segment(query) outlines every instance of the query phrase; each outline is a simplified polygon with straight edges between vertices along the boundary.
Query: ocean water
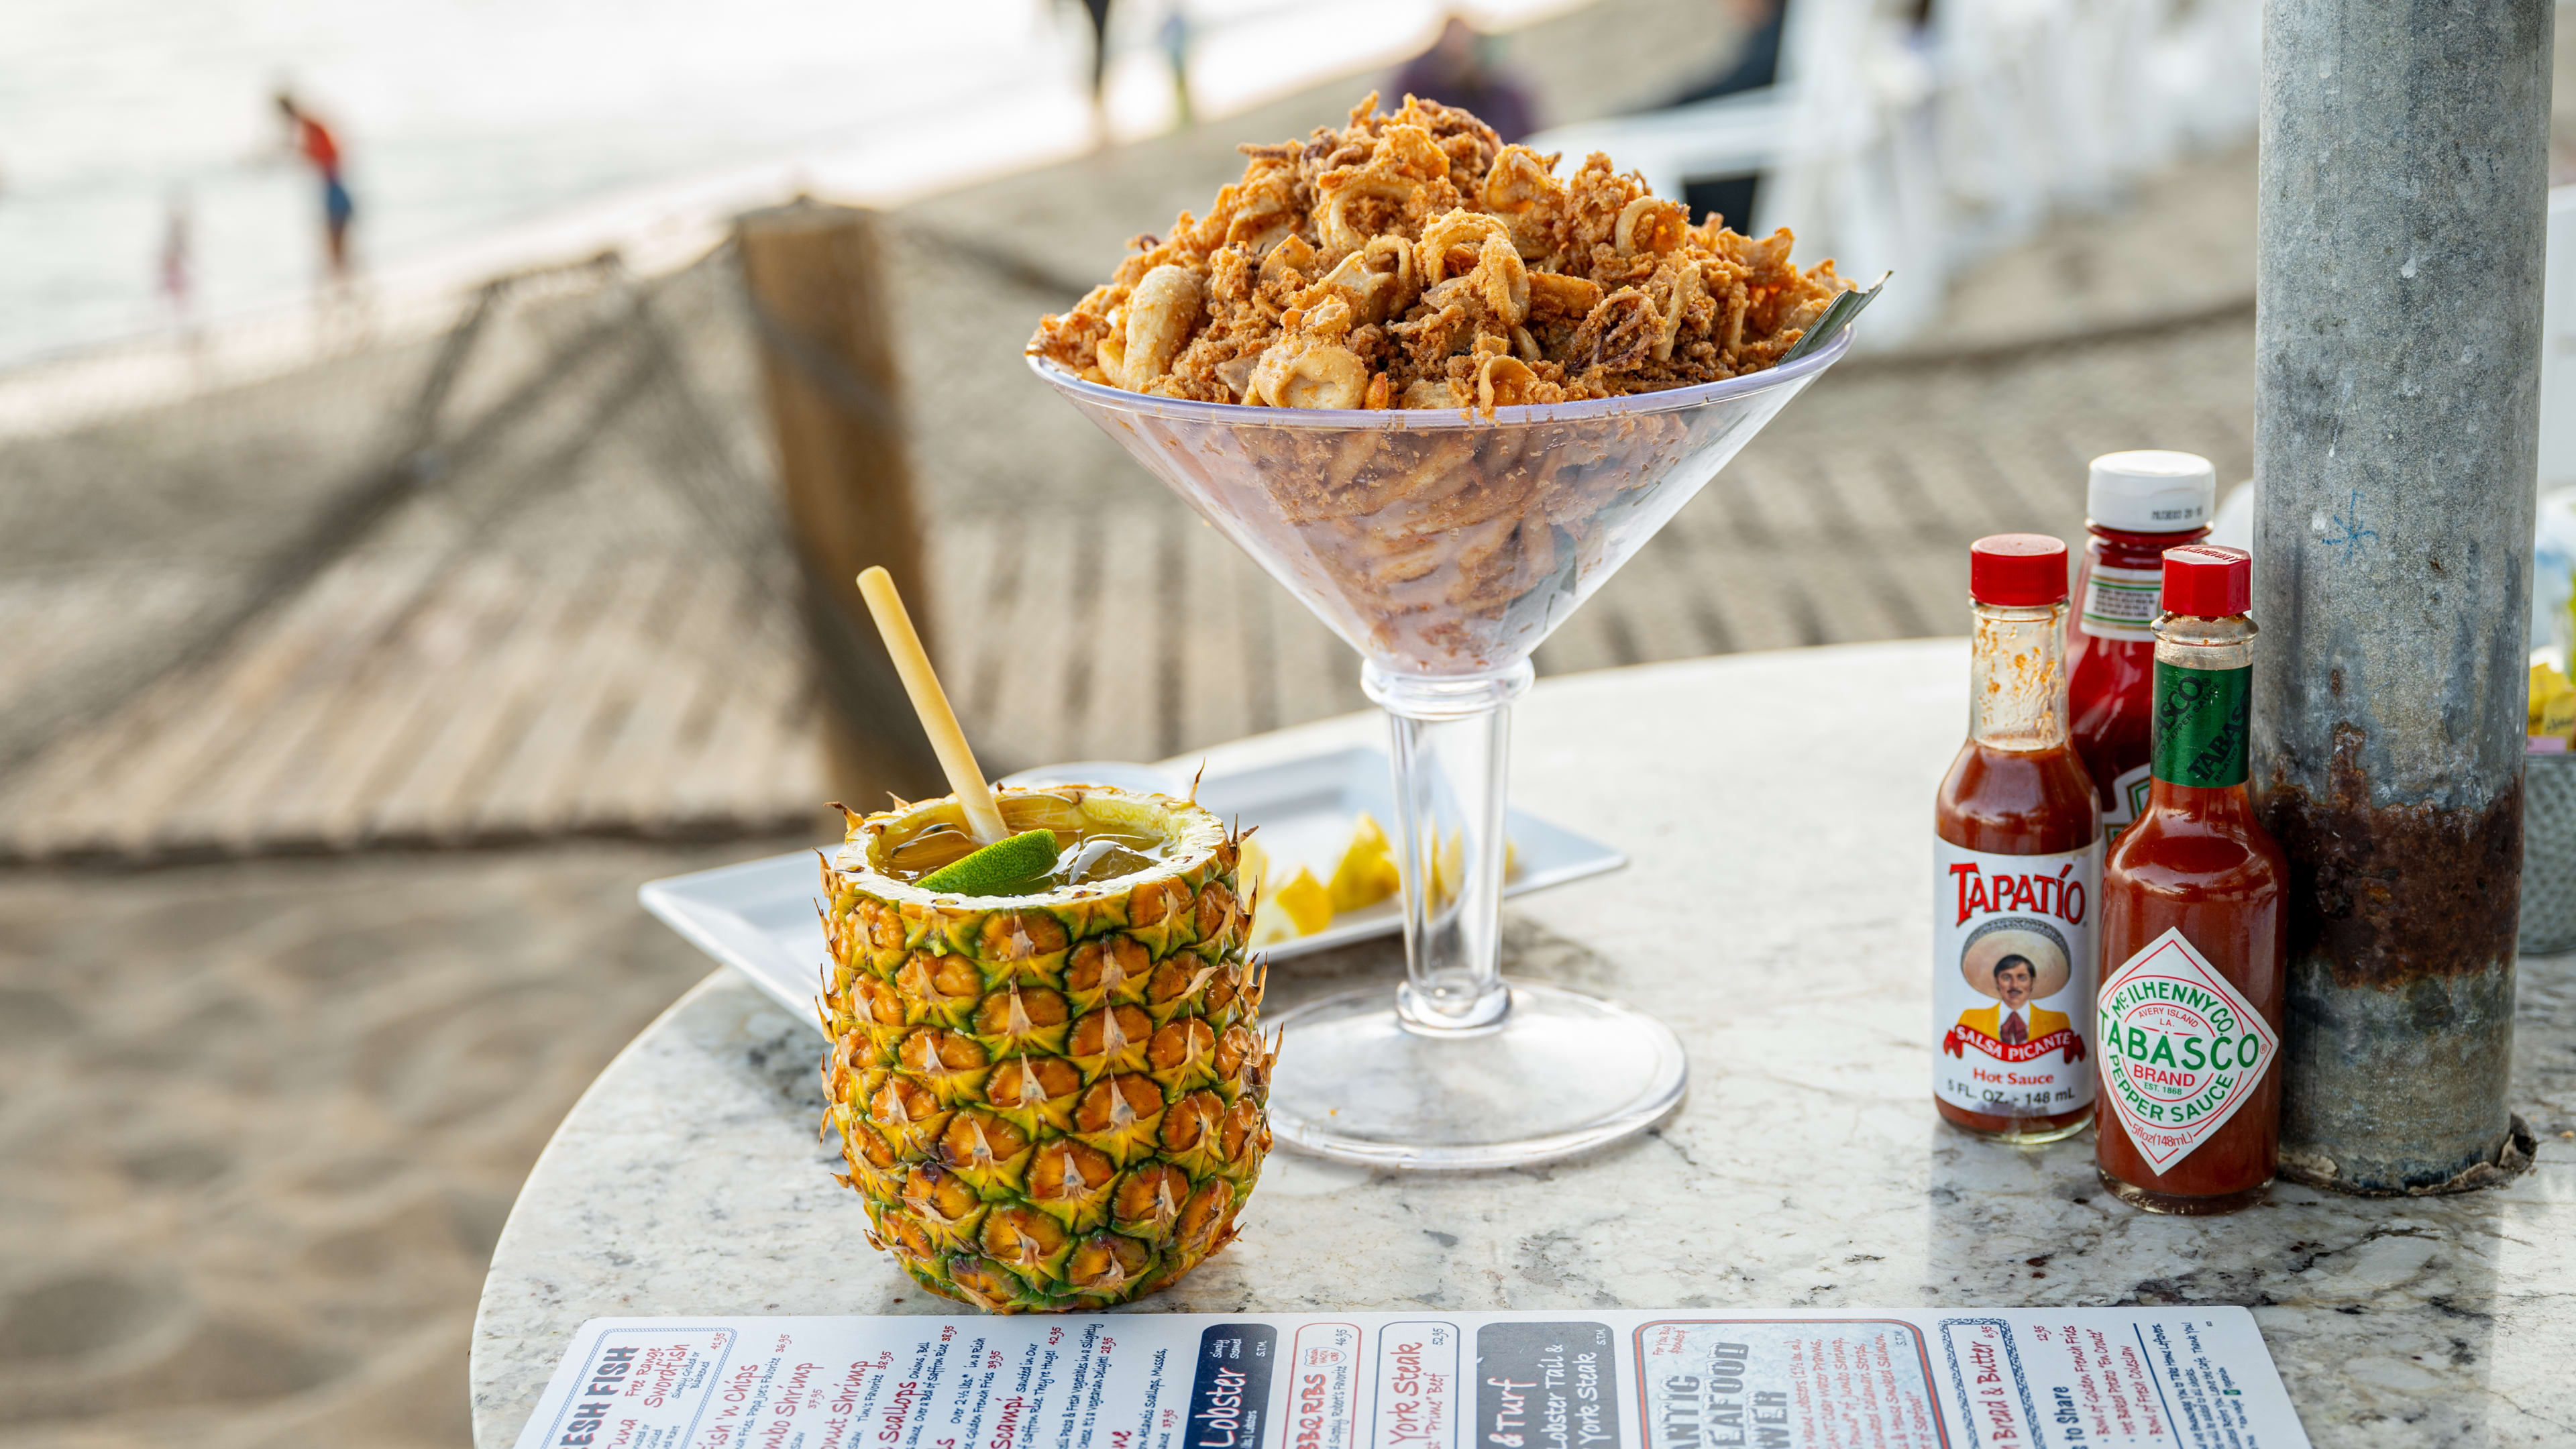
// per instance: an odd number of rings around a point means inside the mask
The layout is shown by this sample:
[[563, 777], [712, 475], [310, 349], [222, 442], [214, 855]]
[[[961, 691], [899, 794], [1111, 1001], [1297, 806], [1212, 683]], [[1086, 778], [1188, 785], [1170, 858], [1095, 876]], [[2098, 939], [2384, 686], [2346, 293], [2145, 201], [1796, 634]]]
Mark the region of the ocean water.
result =
[[[719, 7], [691, 0], [414, 0], [16, 0], [0, 5], [0, 366], [256, 311], [303, 295], [322, 274], [319, 182], [291, 154], [271, 94], [289, 85], [338, 135], [358, 213], [352, 236], [362, 270], [380, 277], [538, 221], [634, 198], [708, 196], [710, 179], [812, 177], [825, 193], [883, 202], [1088, 146], [1088, 28], [1077, 5], [1046, 0], [732, 0]], [[1201, 115], [1218, 115], [1334, 74], [1395, 60], [1427, 40], [1445, 7], [1432, 0], [1124, 0], [1113, 13], [1111, 111], [1115, 132], [1141, 135], [1171, 124], [1176, 108], [1162, 41], [1172, 4], [1183, 4], [1191, 94]], [[186, 219], [185, 306], [164, 293], [162, 259], [174, 216]], [[1567, 0], [1489, 0], [1468, 13], [1494, 27], [1565, 7]]]

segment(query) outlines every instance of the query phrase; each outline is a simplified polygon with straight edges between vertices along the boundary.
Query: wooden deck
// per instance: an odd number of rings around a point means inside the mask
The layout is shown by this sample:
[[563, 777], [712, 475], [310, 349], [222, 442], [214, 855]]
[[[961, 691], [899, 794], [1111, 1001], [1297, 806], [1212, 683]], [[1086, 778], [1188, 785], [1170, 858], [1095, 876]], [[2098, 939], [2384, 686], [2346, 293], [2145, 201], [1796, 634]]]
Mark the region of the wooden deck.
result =
[[[395, 845], [495, 843], [571, 834], [702, 835], [771, 830], [816, 821], [824, 795], [815, 697], [786, 608], [731, 554], [704, 544], [682, 520], [647, 527], [650, 459], [629, 452], [584, 486], [629, 526], [538, 529], [537, 543], [461, 551], [420, 546], [414, 529], [343, 558], [209, 659], [159, 679], [0, 779], [0, 859], [141, 861]], [[1717, 653], [1960, 631], [1967, 541], [2002, 528], [2077, 532], [2085, 458], [2117, 447], [2166, 446], [2208, 453], [2231, 483], [2250, 466], [2251, 319], [2222, 320], [1951, 365], [1853, 365], [1819, 383], [1538, 652], [1546, 675]], [[1054, 760], [1151, 758], [1363, 706], [1353, 654], [1186, 509], [1141, 483], [1107, 498], [936, 513], [931, 559], [940, 664], [994, 772]], [[110, 628], [175, 627], [216, 594], [206, 578], [131, 565], [0, 577], [0, 632], [27, 645], [0, 654], [0, 698], [38, 685], [63, 651]]]

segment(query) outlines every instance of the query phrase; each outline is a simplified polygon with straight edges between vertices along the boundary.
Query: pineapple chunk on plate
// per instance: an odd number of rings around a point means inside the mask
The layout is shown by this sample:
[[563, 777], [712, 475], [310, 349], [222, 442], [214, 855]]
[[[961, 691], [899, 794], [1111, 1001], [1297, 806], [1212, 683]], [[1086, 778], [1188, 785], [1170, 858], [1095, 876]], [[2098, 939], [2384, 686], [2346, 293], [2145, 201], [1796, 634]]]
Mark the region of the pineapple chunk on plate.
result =
[[1362, 811], [1354, 823], [1351, 836], [1333, 870], [1329, 890], [1330, 907], [1335, 914], [1358, 911], [1395, 896], [1401, 889], [1401, 876], [1390, 841], [1373, 814]]
[[1313, 935], [1329, 926], [1336, 913], [1327, 889], [1317, 880], [1310, 868], [1301, 866], [1292, 878], [1277, 888], [1276, 899], [1280, 908], [1289, 918], [1299, 936]]

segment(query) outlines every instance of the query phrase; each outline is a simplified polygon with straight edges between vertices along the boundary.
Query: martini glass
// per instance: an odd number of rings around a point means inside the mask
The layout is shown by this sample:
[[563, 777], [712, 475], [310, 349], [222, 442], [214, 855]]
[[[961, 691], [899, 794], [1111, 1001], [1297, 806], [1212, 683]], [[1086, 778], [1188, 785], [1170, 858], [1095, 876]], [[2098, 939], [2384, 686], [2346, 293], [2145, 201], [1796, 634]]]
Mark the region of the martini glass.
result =
[[1273, 1131], [1296, 1148], [1334, 1159], [1413, 1169], [1487, 1169], [1533, 1163], [1588, 1150], [1653, 1125], [1681, 1101], [1688, 1072], [1681, 1043], [1662, 1021], [1596, 995], [1502, 978], [1500, 929], [1509, 705], [1531, 686], [1531, 652], [1852, 342], [1848, 330], [1814, 353], [1770, 370], [1696, 387], [1592, 401], [1496, 408], [1490, 415], [1444, 410], [1298, 410], [1178, 401], [1092, 384], [1041, 358], [1031, 367], [1363, 655], [1362, 687], [1388, 714], [1404, 909], [1405, 983], [1329, 996], [1277, 1018], [1285, 1037], [1270, 1095]]

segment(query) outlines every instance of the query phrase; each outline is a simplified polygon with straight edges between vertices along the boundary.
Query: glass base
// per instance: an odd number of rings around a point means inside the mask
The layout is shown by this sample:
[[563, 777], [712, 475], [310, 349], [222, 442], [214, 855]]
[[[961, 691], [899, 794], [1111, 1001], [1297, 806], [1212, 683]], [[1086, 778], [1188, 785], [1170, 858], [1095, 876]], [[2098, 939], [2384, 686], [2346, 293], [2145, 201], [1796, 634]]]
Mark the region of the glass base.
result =
[[1276, 1018], [1284, 1034], [1272, 1085], [1269, 1114], [1280, 1142], [1317, 1156], [1374, 1166], [1424, 1170], [1492, 1169], [1534, 1164], [1586, 1151], [1651, 1127], [1680, 1104], [1688, 1075], [1684, 1053], [1672, 1030], [1652, 1018], [1602, 998], [1546, 986], [1508, 983], [1510, 1008], [1500, 1019], [1451, 1036], [1410, 1031], [1400, 1023], [1396, 992], [1380, 986], [1324, 998]]
[[2149, 1213], [2188, 1216], [2221, 1215], [2250, 1208], [2265, 1200], [2274, 1179], [2267, 1178], [2260, 1183], [2233, 1192], [2207, 1195], [2174, 1194], [2133, 1185], [2096, 1166], [2101, 1183], [2119, 1200]]
[[1947, 1123], [1967, 1134], [1986, 1140], [2016, 1146], [2038, 1146], [2065, 1140], [2093, 1125], [2096, 1109], [2090, 1106], [2066, 1113], [2032, 1117], [2008, 1117], [1970, 1112], [1936, 1096], [1933, 1100], [1937, 1112]]

